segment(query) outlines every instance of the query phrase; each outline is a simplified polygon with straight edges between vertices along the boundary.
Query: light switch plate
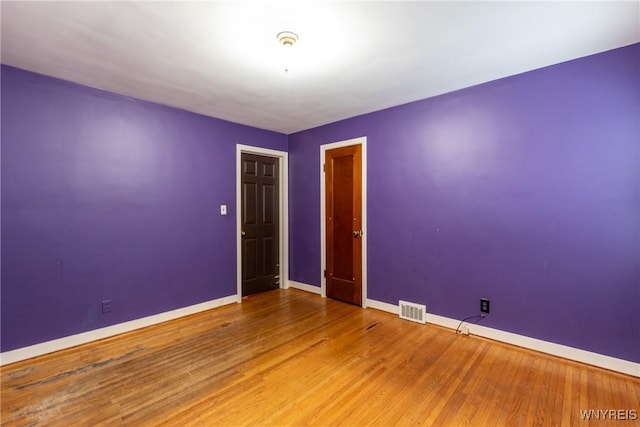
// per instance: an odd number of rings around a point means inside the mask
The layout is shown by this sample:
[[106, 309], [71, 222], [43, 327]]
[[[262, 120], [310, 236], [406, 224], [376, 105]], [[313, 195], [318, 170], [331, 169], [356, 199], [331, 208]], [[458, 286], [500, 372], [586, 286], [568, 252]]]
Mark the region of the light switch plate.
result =
[[227, 215], [227, 205], [224, 205], [224, 204], [220, 206], [220, 214], [224, 216], [225, 215]]

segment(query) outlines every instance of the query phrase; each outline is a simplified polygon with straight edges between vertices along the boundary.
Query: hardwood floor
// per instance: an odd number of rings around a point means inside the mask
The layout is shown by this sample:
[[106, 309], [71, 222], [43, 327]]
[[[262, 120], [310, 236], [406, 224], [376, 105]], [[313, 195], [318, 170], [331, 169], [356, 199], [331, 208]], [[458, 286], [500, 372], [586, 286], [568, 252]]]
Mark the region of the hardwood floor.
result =
[[[278, 290], [249, 297], [240, 305], [234, 304], [101, 341], [3, 367], [1, 371], [2, 425], [204, 425], [208, 426], [273, 425], [419, 425], [452, 426], [613, 425], [640, 426], [640, 379], [622, 375], [472, 336], [466, 337], [437, 326], [416, 324], [373, 309], [363, 309], [292, 289]], [[615, 416], [633, 418], [634, 410], [639, 420], [581, 421], [580, 410], [601, 410], [624, 410]]]

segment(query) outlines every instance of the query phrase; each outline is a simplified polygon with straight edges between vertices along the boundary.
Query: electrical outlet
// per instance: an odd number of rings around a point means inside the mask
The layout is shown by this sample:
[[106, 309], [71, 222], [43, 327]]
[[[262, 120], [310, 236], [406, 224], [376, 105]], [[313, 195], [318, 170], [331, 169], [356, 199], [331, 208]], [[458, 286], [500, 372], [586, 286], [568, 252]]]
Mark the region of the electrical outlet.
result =
[[465, 325], [465, 326], [462, 327], [461, 332], [463, 335], [468, 336], [470, 332], [469, 331], [469, 327]]
[[481, 313], [484, 313], [489, 314], [490, 312], [490, 303], [489, 299], [483, 298], [481, 298], [480, 301], [480, 309]]
[[112, 301], [109, 299], [110, 300], [103, 300], [102, 303], [102, 313], [109, 313], [112, 311], [112, 307], [111, 305]]

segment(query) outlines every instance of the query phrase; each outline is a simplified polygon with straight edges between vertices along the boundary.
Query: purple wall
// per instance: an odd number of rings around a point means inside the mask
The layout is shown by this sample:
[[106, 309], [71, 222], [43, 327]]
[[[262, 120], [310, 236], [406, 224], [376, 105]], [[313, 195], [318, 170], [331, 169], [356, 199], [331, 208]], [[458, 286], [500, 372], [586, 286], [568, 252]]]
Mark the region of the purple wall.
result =
[[[112, 94], [2, 65], [1, 81], [2, 193], [2, 292], [2, 352], [205, 301], [236, 294], [235, 241], [235, 145], [240, 143], [287, 150], [287, 136]], [[112, 299], [112, 314], [101, 313], [101, 300]], [[229, 216], [219, 216], [219, 204], [229, 204]]]
[[[368, 216], [369, 298], [395, 304], [400, 298], [425, 303], [430, 312], [458, 319], [478, 312], [479, 297], [491, 298], [492, 310], [484, 325], [633, 361], [640, 362], [640, 133], [640, 44], [623, 48], [290, 135], [290, 279], [320, 285], [319, 200], [319, 145], [360, 136], [368, 136]], [[233, 294], [235, 294], [235, 211], [221, 218], [219, 204], [235, 205], [235, 143], [287, 150], [286, 136], [152, 104], [3, 66], [1, 70], [2, 204], [1, 351], [9, 350]], [[111, 298], [114, 312], [102, 315], [100, 301]]]
[[290, 135], [290, 279], [320, 285], [319, 198], [319, 145], [366, 135], [368, 139], [368, 298], [395, 304], [401, 299], [425, 303], [429, 312], [459, 319], [479, 312], [479, 297], [490, 298], [492, 312], [482, 323], [487, 326], [640, 363], [640, 92], [640, 44], [541, 69], [436, 97]]

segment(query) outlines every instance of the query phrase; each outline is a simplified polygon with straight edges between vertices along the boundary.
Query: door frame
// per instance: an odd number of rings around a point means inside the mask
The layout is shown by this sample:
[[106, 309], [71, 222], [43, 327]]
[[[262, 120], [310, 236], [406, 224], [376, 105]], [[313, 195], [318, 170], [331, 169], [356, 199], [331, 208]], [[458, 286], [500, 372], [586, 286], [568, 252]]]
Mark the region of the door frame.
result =
[[243, 153], [254, 154], [278, 159], [279, 165], [279, 246], [280, 267], [279, 269], [280, 281], [280, 288], [285, 289], [289, 287], [288, 273], [289, 269], [288, 264], [289, 243], [288, 238], [288, 153], [283, 151], [276, 150], [240, 144], [236, 144], [236, 235], [237, 303], [242, 303], [242, 244], [241, 239], [242, 223], [242, 194], [241, 157]]
[[364, 136], [356, 138], [320, 145], [320, 165], [319, 169], [320, 173], [320, 221], [321, 265], [320, 273], [321, 279], [321, 296], [326, 299], [326, 279], [324, 275], [326, 268], [326, 203], [325, 198], [326, 190], [324, 166], [325, 158], [325, 152], [332, 149], [356, 145], [361, 145], [362, 159], [361, 177], [362, 187], [362, 229], [363, 233], [362, 238], [362, 308], [367, 308], [367, 243], [368, 239], [367, 226], [367, 137]]

